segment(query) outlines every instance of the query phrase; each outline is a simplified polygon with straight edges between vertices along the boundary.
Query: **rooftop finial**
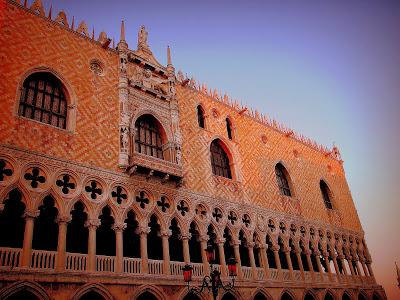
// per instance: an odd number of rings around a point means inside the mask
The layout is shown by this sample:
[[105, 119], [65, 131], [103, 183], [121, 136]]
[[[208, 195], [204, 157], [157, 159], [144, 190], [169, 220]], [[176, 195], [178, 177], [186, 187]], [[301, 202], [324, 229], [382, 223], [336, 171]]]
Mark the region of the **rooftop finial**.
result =
[[125, 30], [124, 21], [122, 20], [121, 26], [120, 39], [121, 41], [125, 41]]
[[74, 15], [72, 19], [71, 29], [74, 30]]
[[50, 6], [48, 17], [50, 19], [52, 19], [52, 3]]
[[172, 65], [171, 54], [170, 48], [168, 44], [167, 49], [167, 57], [168, 65]]
[[145, 30], [145, 26], [143, 25], [142, 24], [138, 33], [138, 50], [150, 50], [147, 42], [148, 34], [149, 33]]

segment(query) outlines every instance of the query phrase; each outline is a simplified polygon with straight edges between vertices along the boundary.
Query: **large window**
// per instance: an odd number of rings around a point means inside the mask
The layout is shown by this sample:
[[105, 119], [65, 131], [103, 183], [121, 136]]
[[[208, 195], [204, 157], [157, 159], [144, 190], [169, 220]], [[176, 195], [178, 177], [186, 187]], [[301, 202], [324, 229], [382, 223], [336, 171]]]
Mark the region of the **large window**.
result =
[[203, 108], [199, 105], [197, 107], [197, 111], [198, 123], [199, 127], [204, 128], [205, 128], [205, 116]]
[[214, 140], [211, 144], [210, 150], [211, 154], [211, 158], [212, 170], [213, 174], [231, 179], [232, 178], [231, 173], [229, 159], [227, 154], [224, 149], [223, 149], [220, 141], [218, 140]]
[[67, 102], [63, 86], [59, 79], [50, 73], [46, 72], [39, 72], [31, 75], [24, 81], [19, 104], [18, 114], [21, 116], [54, 126], [64, 129], [66, 129], [67, 109]]
[[320, 187], [321, 191], [325, 206], [329, 209], [333, 209], [333, 208], [330, 195], [331, 194], [329, 188], [325, 182], [326, 181], [321, 180], [320, 183]]
[[291, 196], [292, 194], [289, 185], [288, 179], [287, 172], [283, 165], [279, 163], [275, 166], [275, 169], [276, 177], [279, 189], [281, 194], [287, 196]]
[[135, 150], [136, 152], [163, 159], [162, 143], [162, 139], [160, 130], [160, 126], [157, 121], [153, 116], [149, 115], [143, 115], [136, 121], [135, 126]]

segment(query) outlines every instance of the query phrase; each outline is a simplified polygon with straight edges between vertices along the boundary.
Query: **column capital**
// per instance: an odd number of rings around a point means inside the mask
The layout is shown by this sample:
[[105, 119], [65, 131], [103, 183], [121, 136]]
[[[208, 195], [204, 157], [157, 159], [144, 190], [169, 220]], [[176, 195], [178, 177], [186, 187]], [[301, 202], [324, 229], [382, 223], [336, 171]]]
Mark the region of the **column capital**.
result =
[[218, 239], [215, 241], [217, 245], [223, 245], [224, 244], [226, 240], [223, 238], [219, 238], [221, 239]]
[[126, 229], [127, 225], [126, 223], [122, 222], [117, 222], [119, 223], [115, 223], [112, 225], [112, 229], [117, 232], [118, 231], [122, 231]]
[[254, 248], [256, 244], [255, 242], [247, 242], [247, 247], [250, 248]]
[[192, 234], [188, 233], [184, 233], [186, 234], [181, 234], [181, 240], [190, 240], [192, 236]]
[[160, 232], [161, 237], [165, 237], [169, 238], [172, 234], [172, 231], [168, 229], [166, 230], [164, 230]]
[[85, 223], [85, 227], [88, 227], [89, 229], [93, 228], [91, 229], [97, 229], [101, 224], [101, 223], [100, 219], [88, 219]]
[[151, 229], [147, 226], [139, 226], [137, 229], [138, 234], [141, 235], [146, 235], [150, 233]]
[[40, 212], [40, 210], [28, 209], [26, 209], [23, 215], [24, 218], [29, 219], [33, 219], [39, 216]]
[[208, 242], [209, 238], [209, 236], [207, 235], [200, 235], [199, 237], [199, 241], [202, 242]]
[[69, 215], [58, 215], [56, 221], [59, 225], [63, 223], [69, 223], [72, 219], [71, 215], [67, 214]]

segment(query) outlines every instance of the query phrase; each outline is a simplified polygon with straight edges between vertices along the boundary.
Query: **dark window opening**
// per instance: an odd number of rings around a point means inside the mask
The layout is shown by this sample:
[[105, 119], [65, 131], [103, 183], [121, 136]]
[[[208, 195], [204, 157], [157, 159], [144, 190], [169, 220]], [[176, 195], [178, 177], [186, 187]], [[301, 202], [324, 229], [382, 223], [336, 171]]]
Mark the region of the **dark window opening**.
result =
[[193, 221], [190, 225], [190, 227], [189, 231], [191, 235], [191, 239], [189, 241], [190, 261], [194, 263], [201, 263], [202, 261], [201, 250], [201, 244], [199, 241], [200, 236], [199, 232], [196, 227], [196, 225]]
[[111, 210], [107, 205], [102, 209], [102, 213], [99, 218], [102, 224], [97, 228], [96, 235], [96, 254], [101, 255], [111, 256], [115, 256], [116, 247], [115, 246], [116, 240], [114, 231], [112, 227], [114, 223], [114, 219], [111, 214]]
[[289, 185], [289, 183], [287, 177], [285, 173], [287, 173], [286, 170], [283, 165], [279, 163], [279, 164], [276, 165], [275, 169], [276, 177], [279, 189], [281, 194], [287, 196], [291, 197], [291, 191]]
[[123, 248], [124, 257], [137, 258], [141, 257], [140, 256], [140, 236], [137, 231], [139, 226], [138, 222], [136, 219], [135, 213], [132, 210], [128, 212], [127, 217], [124, 222], [127, 223], [126, 228], [123, 232], [123, 242], [124, 250]]
[[320, 187], [324, 202], [325, 206], [329, 209], [333, 209], [332, 203], [330, 197], [330, 193], [329, 188], [326, 183], [322, 180], [320, 182]]
[[171, 226], [169, 228], [171, 231], [171, 235], [169, 238], [169, 246], [170, 260], [172, 261], [176, 261], [183, 262], [183, 247], [181, 237], [181, 231], [178, 225], [178, 221], [174, 218], [171, 222]]
[[232, 125], [230, 120], [228, 119], [230, 118], [226, 118], [226, 122], [227, 134], [229, 139], [232, 140]]
[[88, 253], [88, 229], [85, 225], [87, 218], [87, 214], [84, 210], [84, 206], [82, 202], [78, 201], [74, 206], [73, 210], [71, 212], [72, 219], [67, 228], [67, 234], [66, 251], [72, 253], [81, 253], [85, 254]]
[[210, 148], [211, 156], [212, 171], [214, 175], [225, 177], [227, 178], [232, 179], [229, 159], [227, 154], [224, 150], [220, 144], [219, 140], [214, 140], [211, 144]]
[[204, 111], [200, 105], [198, 106], [197, 107], [197, 113], [198, 123], [199, 127], [204, 128], [205, 128], [205, 118]]
[[163, 159], [162, 143], [162, 139], [160, 130], [160, 126], [158, 126], [156, 119], [152, 116], [148, 115], [144, 115], [137, 120], [135, 124], [135, 150], [136, 152], [144, 154], [158, 158]]
[[150, 232], [147, 237], [147, 242], [148, 258], [150, 259], [159, 260], [163, 260], [162, 242], [160, 228], [161, 230], [161, 227], [156, 216], [152, 215], [150, 218], [150, 223], [149, 221], [148, 225], [150, 228]]

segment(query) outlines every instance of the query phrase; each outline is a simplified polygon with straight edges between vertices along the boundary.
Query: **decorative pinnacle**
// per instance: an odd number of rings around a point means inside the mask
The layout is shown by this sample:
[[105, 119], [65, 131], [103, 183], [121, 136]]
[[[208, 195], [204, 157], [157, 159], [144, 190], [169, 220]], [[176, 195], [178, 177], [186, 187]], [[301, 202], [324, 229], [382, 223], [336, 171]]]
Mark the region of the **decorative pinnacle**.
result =
[[122, 19], [121, 28], [120, 39], [121, 41], [125, 41], [125, 31], [124, 22]]
[[172, 65], [171, 54], [170, 48], [171, 47], [167, 46], [167, 57], [168, 65]]
[[74, 30], [74, 15], [72, 19], [71, 29]]
[[52, 4], [51, 4], [48, 17], [50, 19], [52, 19]]

